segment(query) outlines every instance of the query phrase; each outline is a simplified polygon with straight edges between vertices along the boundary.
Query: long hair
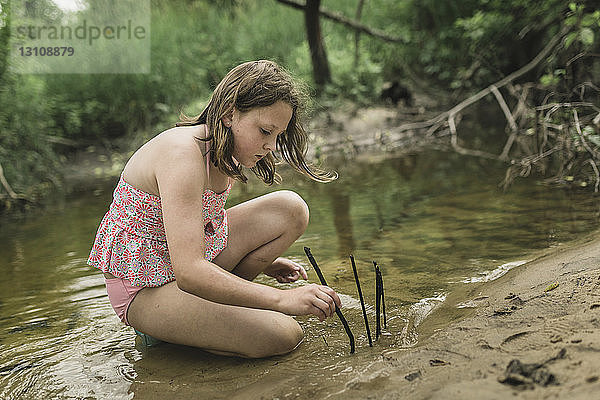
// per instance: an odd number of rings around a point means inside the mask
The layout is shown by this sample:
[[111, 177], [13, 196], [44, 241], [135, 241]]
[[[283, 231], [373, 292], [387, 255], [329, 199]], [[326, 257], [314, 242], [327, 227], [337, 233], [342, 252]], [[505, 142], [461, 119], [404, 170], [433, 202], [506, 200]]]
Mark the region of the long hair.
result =
[[[231, 70], [216, 87], [208, 104], [199, 116], [190, 118], [183, 115], [176, 126], [188, 126], [206, 124], [209, 132], [207, 139], [195, 138], [199, 140], [212, 140], [210, 151], [212, 164], [225, 174], [242, 182], [246, 182], [247, 178], [240, 167], [233, 161], [234, 139], [231, 129], [226, 127], [222, 121], [234, 108], [243, 113], [255, 108], [269, 106], [281, 100], [292, 107], [292, 116], [285, 131], [277, 138], [276, 149], [283, 159], [298, 171], [316, 181], [325, 182], [335, 180], [338, 175], [334, 172], [327, 172], [308, 164], [305, 159], [307, 148], [307, 134], [300, 120], [300, 115], [305, 109], [307, 96], [301, 85], [294, 81], [289, 73], [274, 62], [265, 60], [242, 63]], [[275, 155], [270, 153], [259, 161], [251, 170], [268, 185], [279, 182], [280, 178], [274, 167], [281, 160]]]

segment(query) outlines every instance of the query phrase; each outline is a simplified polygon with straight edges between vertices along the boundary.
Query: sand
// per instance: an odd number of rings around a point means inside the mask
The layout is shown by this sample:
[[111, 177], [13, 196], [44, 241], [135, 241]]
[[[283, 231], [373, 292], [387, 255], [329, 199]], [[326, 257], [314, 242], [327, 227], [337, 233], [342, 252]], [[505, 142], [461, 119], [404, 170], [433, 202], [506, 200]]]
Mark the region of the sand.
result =
[[[468, 285], [464, 292], [453, 293], [441, 307], [422, 326], [422, 336], [431, 335], [417, 347], [386, 352], [376, 361], [350, 379], [341, 391], [328, 397], [338, 399], [509, 399], [600, 399], [600, 240], [597, 233], [580, 241], [551, 249], [525, 265], [513, 269], [497, 280], [479, 285]], [[465, 304], [472, 307], [457, 309], [457, 304]], [[512, 360], [511, 371], [507, 372], [507, 367]]]

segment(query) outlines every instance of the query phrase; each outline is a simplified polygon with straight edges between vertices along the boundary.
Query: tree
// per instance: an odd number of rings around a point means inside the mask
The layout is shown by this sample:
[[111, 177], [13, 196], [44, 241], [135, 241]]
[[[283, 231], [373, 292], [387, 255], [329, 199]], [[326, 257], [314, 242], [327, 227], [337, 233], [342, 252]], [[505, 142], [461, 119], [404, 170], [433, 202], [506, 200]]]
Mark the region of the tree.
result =
[[322, 36], [319, 16], [320, 0], [307, 0], [304, 13], [305, 23], [307, 36], [313, 68], [313, 74], [316, 85], [322, 87], [331, 81], [331, 75], [327, 58], [325, 47]]
[[[313, 79], [320, 88], [331, 81], [331, 76], [320, 25], [320, 16], [341, 24], [353, 30], [358, 33], [361, 32], [385, 41], [395, 43], [405, 42], [401, 38], [391, 36], [382, 31], [364, 25], [359, 22], [362, 10], [363, 2], [362, 0], [357, 9], [357, 16], [356, 20], [350, 19], [339, 13], [326, 10], [320, 8], [321, 0], [307, 0], [305, 5], [295, 0], [276, 0], [278, 2], [303, 11], [304, 13], [307, 37], [313, 66]], [[358, 35], [355, 41], [358, 44]]]

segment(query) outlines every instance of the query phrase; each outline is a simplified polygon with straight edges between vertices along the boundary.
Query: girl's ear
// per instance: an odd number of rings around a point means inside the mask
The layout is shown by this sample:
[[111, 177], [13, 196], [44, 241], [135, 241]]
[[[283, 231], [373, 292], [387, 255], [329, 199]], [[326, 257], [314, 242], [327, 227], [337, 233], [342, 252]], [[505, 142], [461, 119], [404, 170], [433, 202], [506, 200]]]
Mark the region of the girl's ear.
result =
[[232, 108], [221, 118], [221, 122], [227, 127], [231, 127], [233, 118], [234, 108]]

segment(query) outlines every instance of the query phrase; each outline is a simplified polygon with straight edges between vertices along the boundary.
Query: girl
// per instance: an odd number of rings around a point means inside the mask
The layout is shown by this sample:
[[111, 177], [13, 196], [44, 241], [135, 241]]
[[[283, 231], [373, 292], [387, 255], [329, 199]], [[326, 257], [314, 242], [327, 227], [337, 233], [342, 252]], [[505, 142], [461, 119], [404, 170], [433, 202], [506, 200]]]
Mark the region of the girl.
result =
[[123, 322], [146, 334], [167, 342], [198, 347], [217, 354], [251, 357], [263, 357], [291, 352], [300, 342], [304, 333], [291, 315], [316, 315], [321, 320], [331, 316], [341, 304], [338, 296], [331, 288], [314, 284], [283, 290], [251, 282], [261, 271], [281, 282], [292, 282], [308, 276], [302, 266], [279, 256], [305, 231], [309, 216], [308, 207], [300, 196], [290, 191], [279, 191], [262, 196], [225, 210], [224, 205], [234, 180], [247, 182], [242, 167], [249, 168], [268, 185], [277, 180], [273, 151], [278, 150], [284, 160], [302, 173], [317, 181], [326, 182], [336, 178], [307, 165], [305, 159], [307, 136], [297, 117], [303, 106], [301, 94], [289, 75], [273, 61], [257, 61], [241, 64], [230, 71], [215, 89], [208, 105], [198, 117], [185, 120], [147, 142], [128, 160], [115, 190], [112, 204], [101, 222], [88, 262], [103, 271], [110, 303]]

